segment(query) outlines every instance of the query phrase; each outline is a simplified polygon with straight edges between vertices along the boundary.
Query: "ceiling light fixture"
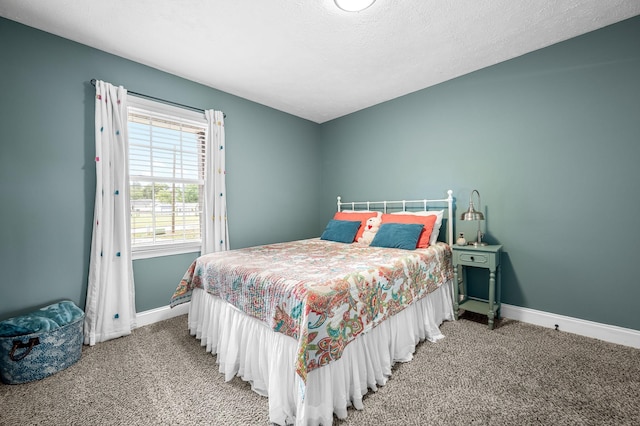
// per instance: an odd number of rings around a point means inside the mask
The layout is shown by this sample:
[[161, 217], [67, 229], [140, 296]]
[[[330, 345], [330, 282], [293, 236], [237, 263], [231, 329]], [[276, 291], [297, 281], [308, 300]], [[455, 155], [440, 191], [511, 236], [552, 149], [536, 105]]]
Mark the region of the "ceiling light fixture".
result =
[[373, 4], [376, 0], [334, 0], [335, 4], [341, 9], [345, 11], [352, 12], [356, 12], [361, 11], [367, 8]]

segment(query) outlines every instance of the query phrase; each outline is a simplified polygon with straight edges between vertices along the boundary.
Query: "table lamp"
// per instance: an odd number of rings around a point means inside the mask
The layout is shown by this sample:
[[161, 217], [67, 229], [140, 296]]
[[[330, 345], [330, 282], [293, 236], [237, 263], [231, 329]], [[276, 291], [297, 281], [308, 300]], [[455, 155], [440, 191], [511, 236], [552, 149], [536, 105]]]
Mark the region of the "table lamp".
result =
[[473, 200], [473, 193], [477, 194], [478, 202], [479, 209], [481, 204], [480, 199], [480, 195], [478, 191], [474, 189], [470, 195], [469, 206], [468, 210], [461, 215], [461, 220], [466, 221], [478, 221], [477, 239], [474, 245], [486, 246], [488, 244], [482, 241], [482, 234], [481, 230], [480, 221], [484, 221], [484, 216], [482, 212], [475, 210]]

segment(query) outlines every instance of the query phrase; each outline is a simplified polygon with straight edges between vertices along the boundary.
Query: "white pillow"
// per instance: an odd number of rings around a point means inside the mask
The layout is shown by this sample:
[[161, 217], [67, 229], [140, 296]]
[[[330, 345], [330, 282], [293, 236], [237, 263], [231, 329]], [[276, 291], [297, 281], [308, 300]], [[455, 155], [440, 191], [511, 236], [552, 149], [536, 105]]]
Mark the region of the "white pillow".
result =
[[391, 213], [394, 214], [410, 215], [423, 216], [436, 215], [437, 217], [436, 221], [434, 224], [429, 243], [431, 245], [436, 245], [440, 231], [440, 229], [443, 220], [444, 210], [432, 210], [430, 211], [402, 211]]

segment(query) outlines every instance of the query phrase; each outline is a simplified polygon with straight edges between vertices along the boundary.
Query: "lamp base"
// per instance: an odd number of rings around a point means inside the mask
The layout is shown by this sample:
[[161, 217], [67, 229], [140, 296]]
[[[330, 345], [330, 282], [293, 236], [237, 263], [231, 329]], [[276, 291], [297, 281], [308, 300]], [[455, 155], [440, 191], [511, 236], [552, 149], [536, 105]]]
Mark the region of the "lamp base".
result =
[[486, 246], [489, 244], [485, 242], [469, 242], [468, 244], [476, 247], [481, 246]]

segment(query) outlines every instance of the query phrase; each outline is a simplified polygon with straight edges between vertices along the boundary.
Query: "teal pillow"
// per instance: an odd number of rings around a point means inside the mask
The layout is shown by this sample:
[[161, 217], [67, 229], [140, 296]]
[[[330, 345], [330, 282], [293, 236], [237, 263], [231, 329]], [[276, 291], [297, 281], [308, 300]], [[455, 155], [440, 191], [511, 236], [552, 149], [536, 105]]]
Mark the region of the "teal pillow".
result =
[[417, 243], [423, 228], [423, 224], [383, 223], [380, 227], [370, 245], [370, 246], [377, 247], [398, 248], [408, 250], [412, 250], [416, 249]]
[[320, 238], [324, 240], [346, 243], [352, 243], [361, 224], [361, 221], [345, 221], [332, 219], [330, 220]]

